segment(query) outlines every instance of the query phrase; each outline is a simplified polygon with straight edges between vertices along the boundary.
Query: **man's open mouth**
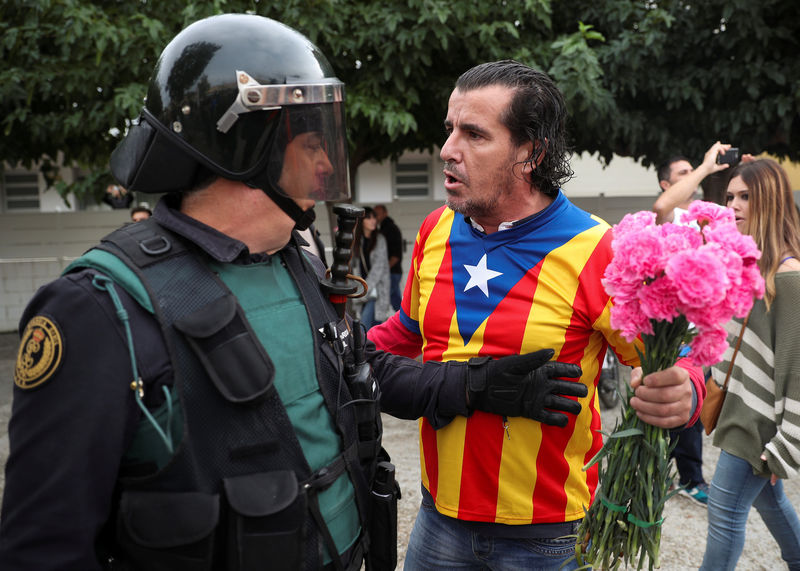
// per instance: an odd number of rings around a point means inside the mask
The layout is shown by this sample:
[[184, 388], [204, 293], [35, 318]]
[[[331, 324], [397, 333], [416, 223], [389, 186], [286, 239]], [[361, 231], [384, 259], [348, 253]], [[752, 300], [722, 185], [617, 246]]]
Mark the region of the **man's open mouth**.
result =
[[459, 183], [463, 181], [459, 178], [451, 172], [447, 171], [444, 171], [445, 178], [445, 182], [451, 184]]

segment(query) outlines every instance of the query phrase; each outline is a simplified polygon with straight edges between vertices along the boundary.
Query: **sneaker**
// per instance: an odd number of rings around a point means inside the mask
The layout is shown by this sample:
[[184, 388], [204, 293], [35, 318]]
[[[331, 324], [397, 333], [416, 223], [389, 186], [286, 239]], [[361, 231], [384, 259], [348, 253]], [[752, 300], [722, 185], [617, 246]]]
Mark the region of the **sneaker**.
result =
[[696, 485], [696, 486], [689, 488], [684, 487], [679, 490], [680, 494], [693, 500], [703, 505], [707, 505], [708, 497], [708, 484], [704, 482]]

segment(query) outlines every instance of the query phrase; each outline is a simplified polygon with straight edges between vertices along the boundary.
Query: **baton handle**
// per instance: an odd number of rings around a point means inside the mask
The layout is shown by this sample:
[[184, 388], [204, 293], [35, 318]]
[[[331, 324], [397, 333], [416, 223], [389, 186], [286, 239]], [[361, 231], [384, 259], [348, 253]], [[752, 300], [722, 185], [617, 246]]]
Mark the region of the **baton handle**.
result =
[[337, 230], [334, 237], [334, 246], [332, 256], [333, 260], [330, 270], [330, 277], [321, 280], [322, 287], [331, 300], [341, 309], [340, 314], [344, 315], [344, 307], [343, 298], [358, 291], [360, 286], [359, 282], [347, 277], [350, 272], [355, 226], [359, 218], [363, 217], [365, 209], [349, 204], [335, 204], [332, 211], [337, 215]]

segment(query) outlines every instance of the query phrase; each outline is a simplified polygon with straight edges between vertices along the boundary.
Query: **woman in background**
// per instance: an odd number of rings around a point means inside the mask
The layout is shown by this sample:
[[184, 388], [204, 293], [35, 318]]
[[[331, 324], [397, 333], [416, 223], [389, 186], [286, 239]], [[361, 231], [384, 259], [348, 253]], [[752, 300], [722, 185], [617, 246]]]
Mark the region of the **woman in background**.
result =
[[[711, 571], [733, 570], [743, 549], [747, 517], [751, 506], [755, 507], [781, 549], [781, 555], [791, 569], [800, 569], [800, 520], [784, 492], [781, 480], [796, 475], [800, 464], [800, 320], [797, 313], [800, 301], [800, 224], [787, 174], [774, 160], [745, 158], [731, 173], [726, 195], [727, 206], [733, 209], [739, 231], [751, 235], [762, 252], [759, 267], [766, 284], [764, 300], [756, 300], [747, 322], [731, 373], [727, 393], [712, 442], [722, 450], [709, 491], [708, 510], [709, 526], [705, 553], [701, 569]], [[742, 327], [742, 320], [734, 320], [727, 325], [730, 347], [723, 361], [712, 368], [713, 379], [722, 386], [728, 372], [730, 361]]]
[[390, 277], [387, 244], [385, 238], [377, 229], [377, 218], [373, 209], [369, 207], [364, 207], [365, 214], [356, 225], [353, 252], [353, 270], [368, 283], [368, 292], [366, 296], [352, 300], [352, 311], [360, 317], [361, 322], [367, 330], [376, 324], [383, 322], [391, 315], [392, 311], [390, 300]]

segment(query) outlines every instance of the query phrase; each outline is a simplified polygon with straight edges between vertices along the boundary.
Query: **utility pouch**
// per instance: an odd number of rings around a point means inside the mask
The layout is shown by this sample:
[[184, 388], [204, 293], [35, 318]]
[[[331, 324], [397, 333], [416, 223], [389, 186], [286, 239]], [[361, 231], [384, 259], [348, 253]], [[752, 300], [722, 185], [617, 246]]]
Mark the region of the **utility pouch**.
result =
[[227, 569], [244, 571], [268, 569], [276, 571], [295, 571], [303, 568], [304, 529], [307, 507], [307, 497], [304, 490], [300, 487], [293, 471], [276, 471], [224, 479], [224, 488], [229, 508], [228, 521]]
[[401, 495], [400, 488], [395, 478], [395, 467], [391, 462], [384, 460], [377, 463], [376, 474], [370, 494], [370, 512], [368, 524], [368, 530], [370, 541], [366, 561], [366, 571], [374, 571], [395, 570], [397, 563], [397, 502]]
[[233, 295], [228, 294], [213, 301], [194, 312], [176, 320], [174, 326], [185, 336], [193, 350], [201, 361], [215, 386], [227, 401], [235, 403], [244, 403], [255, 402], [275, 391], [273, 384], [275, 371], [273, 363], [263, 348], [250, 333]]
[[198, 493], [152, 492], [126, 491], [122, 493], [117, 530], [117, 541], [126, 558], [137, 568], [153, 571], [204, 571], [213, 569], [214, 547], [214, 533], [219, 521], [219, 499], [217, 495]]
[[380, 396], [380, 388], [373, 374], [371, 366], [365, 361], [364, 348], [365, 339], [358, 321], [354, 321], [353, 349], [352, 361], [345, 365], [345, 375], [348, 386], [353, 397], [353, 405], [358, 434], [358, 456], [364, 466], [371, 472], [372, 466], [380, 450], [382, 434], [382, 427], [379, 404]]
[[353, 405], [357, 425], [358, 435], [358, 451], [359, 459], [368, 465], [373, 464], [381, 446], [382, 428], [378, 403], [373, 400], [356, 401]]

